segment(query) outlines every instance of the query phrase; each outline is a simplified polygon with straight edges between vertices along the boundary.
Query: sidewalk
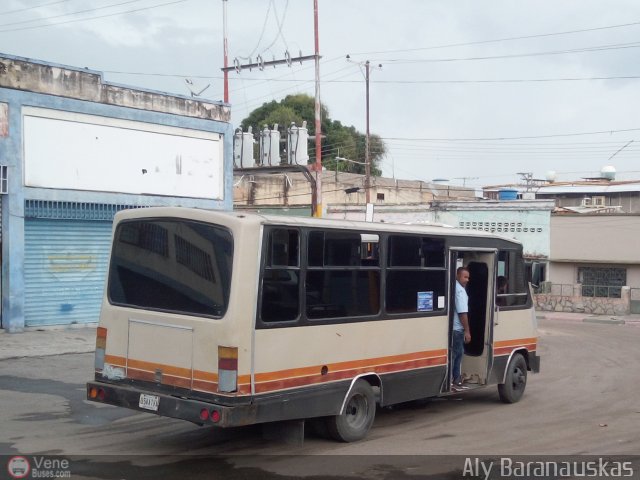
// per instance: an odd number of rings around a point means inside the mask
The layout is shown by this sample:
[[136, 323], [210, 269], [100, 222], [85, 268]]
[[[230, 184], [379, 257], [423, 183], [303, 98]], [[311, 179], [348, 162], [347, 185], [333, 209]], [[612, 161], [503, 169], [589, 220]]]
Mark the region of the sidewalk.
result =
[[618, 315], [597, 315], [586, 313], [557, 312], [547, 311], [537, 311], [536, 315], [539, 320], [547, 320], [566, 321], [590, 323], [609, 324], [640, 326], [640, 314]]
[[96, 326], [74, 326], [72, 327], [60, 327], [41, 329], [29, 329], [22, 333], [8, 333], [0, 329], [0, 360], [15, 358], [57, 355], [61, 354], [93, 352], [95, 350], [96, 332]]
[[[51, 327], [44, 329], [29, 329], [22, 333], [9, 334], [0, 329], [0, 360], [26, 357], [47, 356], [65, 354], [94, 352], [95, 346], [96, 325], [89, 326], [59, 327]], [[537, 311], [538, 320], [557, 321], [564, 321], [631, 326], [640, 326], [640, 315], [626, 315], [620, 316], [598, 315], [579, 313], [555, 312]]]

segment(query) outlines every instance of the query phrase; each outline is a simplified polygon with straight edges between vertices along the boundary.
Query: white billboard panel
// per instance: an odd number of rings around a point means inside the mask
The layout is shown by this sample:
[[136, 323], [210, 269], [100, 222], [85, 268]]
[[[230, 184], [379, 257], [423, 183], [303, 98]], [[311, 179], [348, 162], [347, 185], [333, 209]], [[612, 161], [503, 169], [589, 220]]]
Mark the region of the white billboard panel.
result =
[[36, 187], [171, 196], [222, 200], [224, 192], [224, 170], [223, 142], [220, 134], [91, 115], [77, 114], [37, 108], [24, 108], [23, 112], [24, 154], [24, 181], [26, 186]]

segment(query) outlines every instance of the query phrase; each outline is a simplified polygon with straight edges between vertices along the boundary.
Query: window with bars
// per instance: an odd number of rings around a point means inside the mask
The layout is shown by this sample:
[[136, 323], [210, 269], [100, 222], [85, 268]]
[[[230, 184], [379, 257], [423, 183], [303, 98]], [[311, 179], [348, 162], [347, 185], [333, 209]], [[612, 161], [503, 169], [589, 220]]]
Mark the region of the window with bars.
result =
[[621, 287], [626, 285], [626, 268], [604, 267], [578, 267], [578, 283], [582, 284], [582, 296], [588, 297], [621, 298]]

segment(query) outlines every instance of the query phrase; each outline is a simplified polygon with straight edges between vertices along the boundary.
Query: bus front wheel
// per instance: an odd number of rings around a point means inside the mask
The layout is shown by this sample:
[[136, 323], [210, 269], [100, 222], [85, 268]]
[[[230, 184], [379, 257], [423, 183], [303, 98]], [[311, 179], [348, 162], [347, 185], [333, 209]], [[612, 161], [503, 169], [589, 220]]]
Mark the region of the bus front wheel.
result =
[[507, 403], [515, 403], [520, 400], [525, 390], [527, 379], [527, 365], [525, 359], [520, 353], [515, 353], [508, 365], [504, 384], [499, 384], [498, 387], [499, 396], [502, 402]]
[[336, 440], [344, 442], [353, 442], [361, 439], [366, 436], [372, 425], [375, 417], [376, 407], [375, 397], [371, 385], [364, 380], [360, 379], [355, 382], [347, 397], [344, 410], [342, 414], [327, 418], [327, 429], [330, 436]]

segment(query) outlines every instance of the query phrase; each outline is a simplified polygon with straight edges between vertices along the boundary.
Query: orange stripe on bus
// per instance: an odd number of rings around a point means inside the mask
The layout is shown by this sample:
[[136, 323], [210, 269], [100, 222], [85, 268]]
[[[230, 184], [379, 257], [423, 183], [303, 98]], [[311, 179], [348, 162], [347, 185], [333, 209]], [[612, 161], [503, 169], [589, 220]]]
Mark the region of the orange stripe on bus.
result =
[[[421, 352], [415, 352], [410, 354], [398, 355], [351, 361], [328, 364], [326, 366], [329, 372], [344, 371], [352, 371], [355, 369], [368, 369], [390, 365], [400, 364], [415, 360], [426, 360], [434, 358], [446, 357], [447, 353], [446, 349]], [[256, 373], [255, 378], [255, 382], [265, 382], [274, 381], [298, 377], [304, 377], [319, 374], [323, 366], [318, 365], [314, 366], [283, 370], [272, 372]]]
[[[109, 355], [105, 355], [105, 362], [119, 367], [149, 372], [155, 375], [156, 370], [161, 369], [163, 377], [167, 375], [189, 379], [191, 379], [191, 370], [186, 368], [177, 367], [169, 365], [131, 359], [128, 360], [124, 357]], [[198, 380], [206, 382], [212, 382], [217, 384], [218, 380], [218, 374], [213, 372], [207, 372], [198, 370], [194, 370], [193, 375], [194, 380]], [[238, 384], [250, 384], [250, 375], [240, 375], [238, 378]]]
[[[494, 354], [495, 356], [506, 355], [510, 354], [517, 347], [511, 347], [513, 346], [508, 347], [494, 348]], [[518, 345], [518, 347], [522, 347], [529, 351], [536, 351], [536, 344], [530, 344], [528, 345]]]
[[[275, 390], [328, 382], [350, 378], [361, 373], [372, 371], [379, 373], [388, 373], [447, 364], [447, 349], [429, 351], [336, 363], [327, 365], [328, 371], [325, 375], [320, 374], [322, 367], [317, 366], [271, 372], [256, 375], [256, 393], [260, 393]], [[105, 355], [105, 362], [124, 368], [127, 364], [127, 374], [129, 378], [152, 382], [156, 381], [156, 370], [160, 369], [162, 373], [162, 384], [191, 388], [192, 383], [194, 390], [216, 393], [218, 384], [218, 374], [209, 372], [194, 371], [193, 382], [191, 380], [191, 370], [184, 368], [131, 359], [127, 362], [124, 357]], [[250, 375], [240, 375], [238, 379], [238, 394], [251, 394], [250, 383], [251, 379]]]
[[114, 366], [123, 367], [123, 369], [126, 365], [126, 359], [123, 357], [116, 356], [107, 354], [106, 356], [105, 354], [105, 362]]
[[[162, 375], [162, 384], [191, 389], [192, 385], [194, 390], [210, 393], [218, 393], [217, 390], [218, 386], [217, 382], [207, 382], [194, 379], [192, 383], [190, 378], [177, 377], [169, 375]], [[128, 374], [128, 378], [150, 382], [154, 382], [156, 381], [154, 373], [129, 367]], [[249, 394], [251, 390], [249, 384], [238, 384], [238, 393], [243, 394]]]
[[440, 365], [446, 365], [446, 355], [444, 356], [420, 359], [404, 362], [390, 363], [379, 365], [373, 367], [369, 365], [357, 368], [329, 371], [327, 374], [323, 375], [316, 370], [314, 374], [310, 375], [285, 378], [256, 382], [255, 388], [257, 393], [264, 393], [270, 391], [299, 387], [314, 384], [324, 383], [351, 378], [359, 374], [370, 372], [372, 368], [378, 374], [397, 372]]
[[537, 344], [538, 337], [534, 337], [530, 338], [527, 338], [498, 341], [494, 342], [494, 348], [512, 346], [518, 346], [532, 344]]

